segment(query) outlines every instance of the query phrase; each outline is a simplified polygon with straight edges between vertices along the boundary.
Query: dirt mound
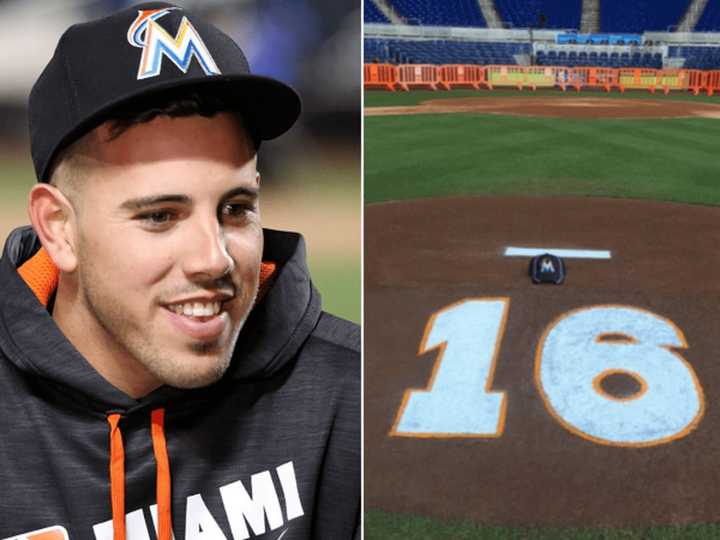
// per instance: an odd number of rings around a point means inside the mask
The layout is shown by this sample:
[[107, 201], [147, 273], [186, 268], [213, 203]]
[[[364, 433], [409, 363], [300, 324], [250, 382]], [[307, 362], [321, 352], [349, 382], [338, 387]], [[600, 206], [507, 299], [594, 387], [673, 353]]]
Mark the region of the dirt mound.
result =
[[[492, 524], [614, 526], [714, 522], [720, 520], [720, 469], [720, 364], [716, 361], [720, 320], [717, 316], [720, 208], [617, 199], [476, 197], [396, 202], [367, 206], [365, 221], [365, 331], [365, 507]], [[507, 248], [608, 250], [610, 259], [567, 258], [567, 280], [562, 286], [530, 284], [527, 257], [508, 256]], [[648, 435], [685, 407], [692, 413], [664, 435]], [[475, 432], [456, 428], [477, 416], [493, 420]], [[648, 401], [653, 392], [676, 392], [677, 398]], [[625, 430], [639, 430], [641, 442], [630, 439]], [[651, 406], [640, 413], [643, 400]]]

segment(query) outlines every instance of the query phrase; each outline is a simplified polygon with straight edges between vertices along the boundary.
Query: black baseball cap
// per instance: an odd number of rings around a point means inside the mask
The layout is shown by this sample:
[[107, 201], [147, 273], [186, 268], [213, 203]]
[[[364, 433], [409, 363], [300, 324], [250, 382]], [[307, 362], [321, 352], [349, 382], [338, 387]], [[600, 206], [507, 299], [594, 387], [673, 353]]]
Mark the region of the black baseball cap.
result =
[[218, 28], [174, 5], [162, 2], [150, 2], [137, 5], [97, 20], [71, 26], [61, 37], [52, 58], [32, 88], [29, 99], [29, 121], [32, 157], [38, 181], [48, 182], [51, 165], [58, 152], [111, 117], [114, 110], [153, 96], [182, 89], [220, 97], [229, 110], [238, 110], [259, 140], [273, 139], [290, 129], [300, 115], [301, 99], [291, 87], [275, 79], [251, 74], [247, 59], [238, 45]]

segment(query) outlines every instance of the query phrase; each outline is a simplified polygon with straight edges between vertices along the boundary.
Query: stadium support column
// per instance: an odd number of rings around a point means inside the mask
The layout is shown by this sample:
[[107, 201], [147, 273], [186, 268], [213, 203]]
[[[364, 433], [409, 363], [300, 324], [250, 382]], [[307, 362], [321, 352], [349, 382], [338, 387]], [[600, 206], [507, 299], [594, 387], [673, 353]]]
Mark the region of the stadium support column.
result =
[[534, 44], [533, 28], [531, 24], [528, 30], [529, 31], [530, 61], [530, 65], [532, 66], [536, 65], [536, 56], [533, 44]]
[[600, 30], [600, 4], [599, 0], [582, 0], [582, 6], [580, 28], [580, 33], [598, 33]]

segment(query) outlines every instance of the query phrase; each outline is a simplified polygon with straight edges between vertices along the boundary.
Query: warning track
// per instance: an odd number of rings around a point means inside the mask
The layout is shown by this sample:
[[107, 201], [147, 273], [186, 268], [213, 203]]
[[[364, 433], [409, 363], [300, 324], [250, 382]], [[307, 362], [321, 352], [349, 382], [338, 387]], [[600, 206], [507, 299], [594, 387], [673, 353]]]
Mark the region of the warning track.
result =
[[[720, 212], [718, 208], [629, 200], [561, 198], [477, 198], [422, 200], [371, 205], [366, 208], [366, 289], [365, 354], [365, 463], [367, 508], [497, 524], [607, 526], [694, 523], [720, 521], [720, 369], [715, 336], [720, 335], [720, 319], [717, 315]], [[698, 383], [677, 395], [697, 397], [701, 406], [688, 417], [687, 427], [652, 445], [611, 443], [585, 433], [595, 426], [582, 424], [579, 430], [567, 419], [578, 406], [571, 386], [567, 404], [552, 401], [554, 375], [540, 372], [557, 364], [557, 377], [576, 367], [584, 355], [556, 355], [548, 344], [563, 333], [559, 321], [571, 322], [573, 313], [597, 315], [596, 324], [605, 325], [607, 309], [630, 312], [648, 320], [646, 327], [617, 330], [618, 317], [599, 341], [632, 348], [632, 337], [651, 346], [646, 350], [634, 349], [638, 360], [665, 362], [682, 374], [693, 373]], [[482, 436], [416, 436], [401, 432], [404, 426], [452, 423], [460, 418], [464, 382], [473, 380], [474, 369], [484, 369], [479, 356], [464, 370], [449, 406], [433, 417], [411, 414], [406, 391], [412, 389], [439, 390], [454, 358], [449, 345], [458, 341], [437, 322], [439, 314], [453, 311], [460, 301], [503, 305], [507, 316], [498, 334], [488, 388], [474, 388], [471, 395], [503, 394], [505, 399], [499, 432]], [[502, 255], [508, 246], [596, 249], [611, 250], [611, 260], [567, 259], [567, 282], [561, 286], [533, 286], [527, 276], [528, 259]], [[639, 378], [615, 373], [593, 383], [611, 402], [658, 391], [656, 375], [645, 370]], [[445, 347], [433, 348], [431, 329], [447, 339]], [[563, 351], [573, 351], [573, 340], [556, 339]], [[658, 410], [655, 416], [664, 418], [675, 413]], [[482, 332], [474, 332], [469, 341], [474, 342]], [[575, 332], [583, 320], [575, 317]], [[668, 386], [682, 384], [675, 377]], [[406, 424], [398, 422], [407, 411]]]

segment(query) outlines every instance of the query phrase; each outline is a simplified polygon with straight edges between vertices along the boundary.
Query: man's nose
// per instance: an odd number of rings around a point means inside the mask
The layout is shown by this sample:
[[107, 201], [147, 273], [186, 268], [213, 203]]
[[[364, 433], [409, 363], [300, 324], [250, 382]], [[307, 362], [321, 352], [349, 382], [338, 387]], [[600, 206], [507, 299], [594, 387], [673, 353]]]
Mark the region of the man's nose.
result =
[[189, 236], [186, 251], [184, 268], [187, 275], [195, 279], [218, 279], [228, 274], [234, 269], [234, 262], [227, 249], [226, 240], [223, 228], [216, 219], [202, 221], [192, 226], [192, 231]]

